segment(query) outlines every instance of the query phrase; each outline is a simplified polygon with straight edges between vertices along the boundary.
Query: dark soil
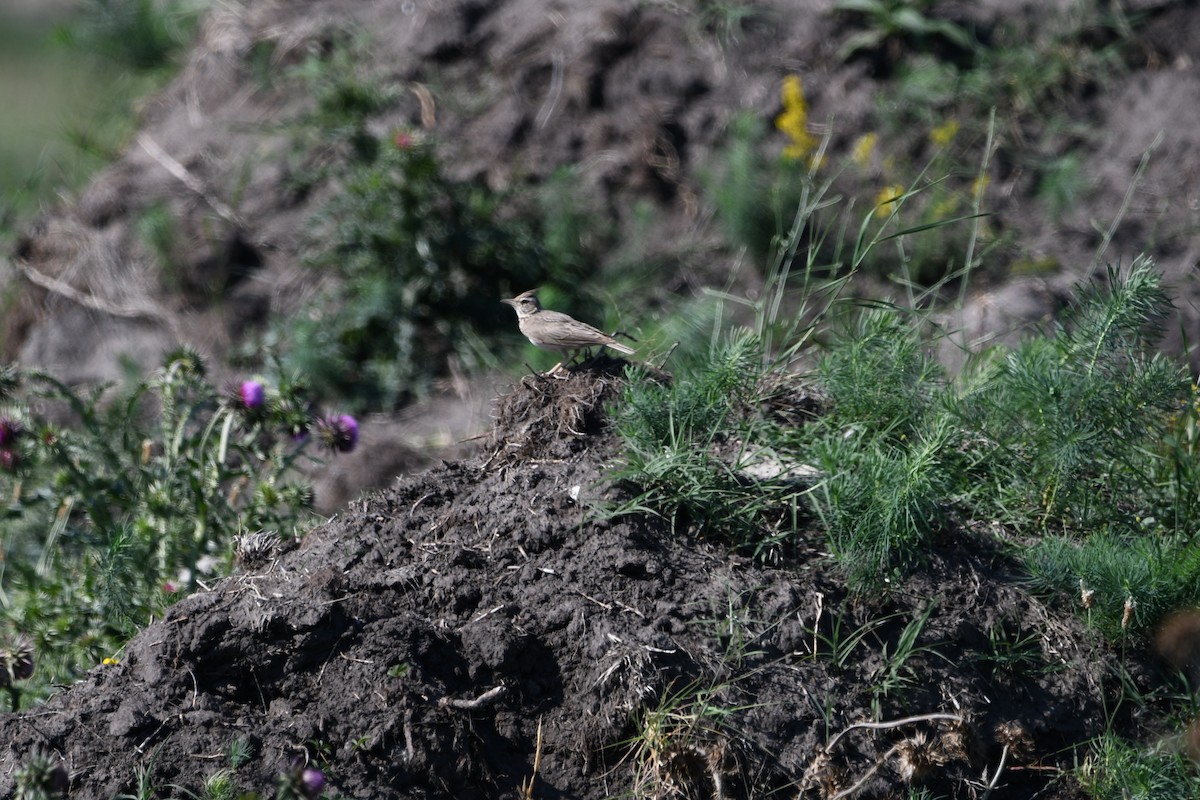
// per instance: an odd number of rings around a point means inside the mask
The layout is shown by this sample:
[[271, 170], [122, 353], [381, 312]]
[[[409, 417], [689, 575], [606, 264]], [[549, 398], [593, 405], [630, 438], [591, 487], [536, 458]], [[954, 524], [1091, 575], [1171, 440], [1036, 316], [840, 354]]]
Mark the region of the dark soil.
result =
[[[143, 768], [165, 795], [172, 784], [198, 791], [204, 777], [229, 766], [228, 749], [240, 739], [254, 755], [234, 772], [239, 786], [268, 792], [277, 773], [299, 758], [325, 769], [337, 794], [362, 798], [512, 798], [533, 777], [535, 798], [829, 796], [863, 779], [860, 797], [898, 796], [910, 781], [950, 797], [978, 797], [1004, 761], [994, 797], [1080, 797], [1064, 773], [1078, 755], [1071, 747], [1106, 729], [1104, 700], [1115, 687], [1116, 660], [1066, 615], [1053, 613], [1027, 590], [992, 535], [948, 531], [905, 585], [872, 597], [847, 597], [816, 532], [806, 532], [774, 567], [730, 555], [721, 544], [670, 533], [659, 518], [635, 516], [599, 521], [598, 511], [621, 494], [610, 480], [619, 447], [603, 411], [621, 388], [614, 361], [558, 379], [528, 376], [497, 402], [497, 424], [484, 452], [404, 479], [393, 489], [367, 497], [307, 536], [297, 548], [182, 601], [131, 641], [117, 664], [101, 667], [36, 710], [1, 718], [0, 795], [11, 795], [14, 769], [36, 748], [60, 755], [72, 771], [72, 798], [109, 798], [132, 790]], [[926, 617], [907, 661], [892, 662], [906, 627]], [[901, 723], [883, 730], [853, 725], [875, 719]]]
[[[401, 90], [397, 104], [370, 122], [373, 134], [412, 128], [429, 137], [454, 178], [493, 186], [537, 185], [565, 166], [575, 169], [574, 193], [613, 236], [599, 263], [637, 256], [647, 296], [664, 302], [711, 285], [753, 294], [761, 283], [764, 265], [750, 262], [727, 242], [704, 188], [718, 172], [735, 115], [750, 112], [769, 126], [780, 110], [780, 84], [785, 74], [801, 74], [817, 134], [831, 123], [830, 156], [838, 159], [877, 121], [875, 110], [900, 105], [895, 77], [867, 58], [843, 60], [837, 50], [859, 28], [829, 0], [757, 0], [743, 4], [580, 0], [417, 0], [397, 5], [396, 0], [249, 0], [214, 4], [177, 79], [143, 106], [138, 138], [87, 186], [32, 224], [0, 264], [6, 304], [0, 319], [0, 358], [50, 370], [68, 383], [122, 379], [131, 363], [151, 371], [179, 343], [207, 355], [217, 379], [229, 371], [228, 356], [260, 333], [266, 320], [302, 313], [321, 278], [303, 264], [311, 218], [340, 188], [335, 178], [297, 193], [294, 126], [314, 105], [311, 89], [287, 76], [338, 41], [367, 32], [361, 71]], [[1104, 270], [1092, 261], [1106, 228], [1121, 217], [1101, 261], [1125, 264], [1143, 250], [1154, 256], [1178, 295], [1182, 325], [1171, 325], [1167, 346], [1180, 353], [1200, 323], [1198, 180], [1195, 133], [1200, 127], [1199, 12], [1187, 0], [1135, 0], [1078, 22], [1099, 47], [1114, 44], [1118, 18], [1131, 22], [1105, 80], [1063, 81], [1040, 116], [999, 123], [988, 208], [1006, 246], [990, 252], [947, 328], [980, 345], [1009, 337], [1054, 315], [1078, 284]], [[481, 433], [481, 410], [495, 391], [488, 380], [465, 385], [456, 375], [453, 392], [395, 418], [375, 419], [361, 449], [317, 494], [322, 508], [335, 512], [364, 487], [385, 487], [396, 473], [437, 463], [430, 447]], [[1076, 2], [989, 1], [935, 3], [930, 13], [957, 20], [986, 43], [1010, 26], [1031, 32], [1064, 24]], [[1082, 184], [1064, 216], [1052, 214], [1039, 190], [1046, 166], [1069, 154], [1077, 157]], [[178, 226], [170, 276], [140, 231], [145, 213], [165, 209]], [[921, 164], [928, 155], [928, 129], [915, 125], [886, 143], [889, 151]], [[723, 24], [720, 11], [752, 11], [736, 25]], [[895, 290], [885, 282], [860, 288], [866, 295]], [[777, 155], [784, 137], [775, 133], [763, 147]], [[982, 159], [983, 139], [960, 144]], [[1143, 174], [1135, 181], [1141, 157], [1157, 141]]]
[[[338, 515], [293, 548], [179, 603], [134, 639], [120, 658], [31, 711], [1, 717], [0, 796], [12, 796], [15, 769], [38, 747], [63, 757], [72, 772], [72, 797], [106, 799], [131, 790], [144, 769], [164, 797], [228, 766], [231, 743], [246, 744], [253, 756], [234, 773], [240, 786], [269, 793], [276, 774], [299, 758], [327, 770], [335, 793], [356, 798], [512, 798], [533, 777], [533, 798], [831, 796], [864, 780], [859, 797], [901, 797], [909, 780], [954, 798], [983, 797], [1002, 763], [993, 798], [1079, 797], [1069, 777], [1079, 743], [1107, 728], [1121, 667], [1150, 682], [1132, 650], [1120, 661], [1071, 620], [1030, 594], [991, 531], [947, 530], [911, 579], [876, 597], [848, 597], [816, 531], [808, 531], [771, 567], [729, 554], [722, 543], [674, 535], [651, 516], [599, 521], [596, 509], [623, 496], [609, 481], [618, 450], [603, 413], [621, 383], [609, 364], [562, 381], [525, 377], [495, 406], [496, 425], [480, 451], [456, 442], [485, 431], [492, 390], [485, 381], [366, 424], [359, 453], [337, 462], [320, 502]], [[458, 177], [500, 186], [544, 179], [566, 164], [578, 167], [578, 190], [614, 228], [616, 243], [648, 242], [646, 291], [659, 299], [716, 284], [753, 292], [763, 276], [737, 259], [702, 200], [704, 182], [739, 111], [773, 119], [783, 75], [803, 74], [813, 120], [834, 119], [833, 152], [845, 152], [880, 102], [895, 102], [876, 64], [836, 56], [848, 30], [830, 0], [763, 0], [735, 36], [700, 23], [690, 4], [617, 0], [289, 0], [216, 3], [179, 77], [143, 108], [139, 140], [77, 196], [46, 212], [0, 264], [5, 291], [0, 357], [47, 369], [70, 383], [117, 379], [131, 362], [151, 370], [178, 343], [199, 347], [221, 373], [229, 353], [261, 329], [267, 316], [299, 313], [317, 280], [302, 264], [307, 221], [339, 188], [334, 180], [297, 197], [286, 127], [312, 105], [288, 81], [261, 82], [263, 47], [281, 76], [349, 28], [373, 32], [374, 72], [411, 92], [372, 126], [422, 128]], [[1090, 278], [1101, 232], [1132, 199], [1104, 257], [1115, 263], [1149, 248], [1181, 295], [1181, 338], [1196, 328], [1200, 247], [1195, 132], [1200, 126], [1197, 4], [1142, 0], [1122, 68], [1106, 84], [1071, 87], [1059, 99], [1071, 134], [1037, 159], [1050, 160], [1078, 147], [1088, 185], [1068, 214], [1055, 220], [1038, 197], [1038, 160], [999, 163], [989, 192], [1011, 248], [989, 255], [986, 277], [970, 286], [961, 318], [946, 323], [982, 343], [1053, 315], [1077, 281]], [[1073, 4], [998, 1], [946, 5], [985, 36], [1001, 25], [1065, 9]], [[138, 228], [146, 209], [165, 206], [179, 223], [178, 289], [163, 274]], [[905, 628], [923, 620], [912, 656], [896, 664]], [[1001, 129], [997, 134], [1010, 151], [1039, 131]], [[1164, 133], [1139, 184], [1133, 181], [1141, 156]], [[878, 730], [853, 725], [943, 714]], [[1051, 264], [1046, 273], [1019, 274], [1016, 263]], [[927, 132], [915, 130], [906, 146], [920, 156]], [[654, 209], [654, 229], [643, 230], [638, 208]], [[1115, 729], [1132, 733], [1135, 721], [1114, 715]], [[365, 487], [387, 489], [345, 505]], [[434, 98], [431, 118], [417, 86]]]

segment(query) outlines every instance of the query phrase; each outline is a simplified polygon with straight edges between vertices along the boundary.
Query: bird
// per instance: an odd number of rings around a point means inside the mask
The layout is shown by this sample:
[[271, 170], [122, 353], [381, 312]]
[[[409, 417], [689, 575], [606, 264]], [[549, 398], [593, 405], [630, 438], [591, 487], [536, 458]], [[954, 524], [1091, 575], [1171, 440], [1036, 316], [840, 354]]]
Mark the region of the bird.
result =
[[[587, 324], [579, 321], [566, 314], [542, 308], [535, 290], [531, 290], [500, 302], [512, 306], [516, 312], [520, 331], [537, 347], [561, 353], [569, 360], [580, 351], [596, 346], [606, 346], [624, 354], [633, 354], [635, 350]], [[562, 367], [564, 362], [560, 361], [548, 372], [555, 373]]]

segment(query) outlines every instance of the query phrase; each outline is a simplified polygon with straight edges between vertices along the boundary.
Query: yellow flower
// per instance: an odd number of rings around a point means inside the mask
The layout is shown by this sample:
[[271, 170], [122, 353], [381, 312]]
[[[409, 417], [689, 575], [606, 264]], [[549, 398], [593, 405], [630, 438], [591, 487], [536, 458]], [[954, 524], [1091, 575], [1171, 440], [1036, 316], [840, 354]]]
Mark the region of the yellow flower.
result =
[[903, 186], [896, 184], [892, 184], [884, 187], [876, 196], [875, 201], [876, 206], [875, 211], [875, 216], [883, 218], [890, 216], [894, 209], [888, 208], [904, 195], [905, 191]]
[[791, 74], [784, 78], [781, 90], [782, 101], [786, 110], [798, 110], [802, 115], [806, 113], [806, 102], [803, 91], [802, 79], [797, 75]]
[[784, 111], [776, 117], [775, 127], [791, 139], [791, 143], [784, 148], [783, 155], [786, 159], [797, 160], [809, 157], [819, 144], [818, 140], [807, 131], [807, 105], [803, 92], [802, 80], [795, 74], [786, 76], [782, 84], [781, 95]]
[[878, 133], [871, 132], [860, 136], [854, 142], [851, 153], [851, 158], [853, 162], [861, 168], [866, 168], [869, 164], [878, 141]]
[[102, 661], [103, 666], [108, 666], [117, 665], [120, 663], [119, 660], [111, 657], [105, 657]]
[[930, 140], [936, 147], [943, 148], [951, 143], [959, 130], [959, 124], [955, 119], [950, 119], [941, 125], [934, 128], [930, 133]]

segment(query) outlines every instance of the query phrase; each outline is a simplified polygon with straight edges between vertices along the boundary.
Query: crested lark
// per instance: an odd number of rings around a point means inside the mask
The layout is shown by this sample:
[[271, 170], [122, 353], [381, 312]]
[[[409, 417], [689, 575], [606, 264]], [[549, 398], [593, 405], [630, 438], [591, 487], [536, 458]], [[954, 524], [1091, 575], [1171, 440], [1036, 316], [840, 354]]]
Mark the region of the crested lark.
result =
[[[595, 346], [606, 346], [625, 354], [633, 354], [634, 350], [595, 328], [560, 312], [542, 309], [535, 290], [522, 293], [515, 298], [501, 300], [515, 309], [520, 330], [534, 345], [544, 349], [555, 351], [571, 357], [579, 351]], [[564, 365], [562, 361], [549, 371], [554, 373]]]

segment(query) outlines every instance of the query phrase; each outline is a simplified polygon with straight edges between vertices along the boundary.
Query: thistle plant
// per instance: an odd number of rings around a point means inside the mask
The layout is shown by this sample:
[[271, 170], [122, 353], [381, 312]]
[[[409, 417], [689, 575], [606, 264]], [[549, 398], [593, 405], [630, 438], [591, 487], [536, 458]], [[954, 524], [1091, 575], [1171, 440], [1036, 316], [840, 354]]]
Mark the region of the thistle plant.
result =
[[49, 800], [65, 797], [70, 785], [70, 778], [66, 768], [62, 761], [41, 750], [30, 753], [15, 773], [16, 790], [15, 797], [19, 800]]
[[[206, 379], [205, 365], [195, 353], [183, 350], [169, 356], [163, 369], [127, 388], [101, 387], [82, 392], [41, 371], [19, 372], [0, 401], [0, 495], [4, 516], [5, 570], [0, 577], [3, 628], [29, 638], [28, 657], [38, 656], [40, 686], [66, 681], [116, 651], [125, 637], [205, 577], [233, 566], [235, 540], [247, 531], [274, 531], [276, 537], [297, 535], [311, 522], [312, 490], [298, 477], [298, 467], [317, 461], [309, 452], [312, 442], [324, 443], [331, 454], [351, 451], [358, 442], [358, 421], [346, 414], [315, 416], [300, 384], [285, 380], [270, 388], [262, 379], [246, 378], [219, 390]], [[22, 659], [12, 660], [11, 676], [18, 679]]]

